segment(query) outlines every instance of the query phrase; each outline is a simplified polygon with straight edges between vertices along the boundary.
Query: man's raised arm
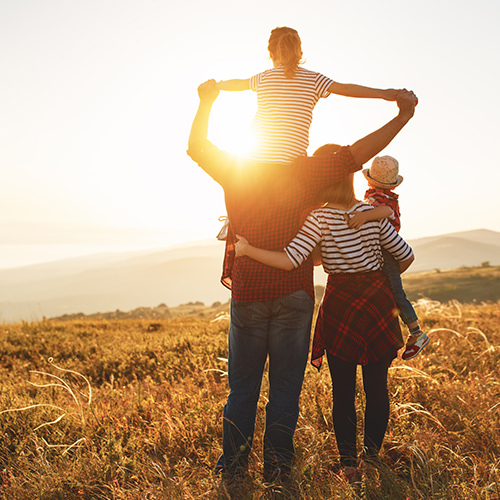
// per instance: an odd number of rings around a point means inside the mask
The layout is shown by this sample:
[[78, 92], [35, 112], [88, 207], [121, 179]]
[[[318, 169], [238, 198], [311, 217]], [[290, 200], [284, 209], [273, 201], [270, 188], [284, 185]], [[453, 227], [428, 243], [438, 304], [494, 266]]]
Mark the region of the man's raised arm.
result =
[[413, 116], [418, 99], [412, 91], [402, 90], [397, 97], [397, 102], [399, 109], [398, 115], [385, 125], [379, 129], [354, 143], [350, 148], [353, 157], [356, 164], [360, 166], [367, 162], [385, 148], [394, 138], [408, 122]]
[[200, 100], [196, 114], [193, 121], [188, 141], [188, 148], [187, 153], [191, 158], [195, 162], [215, 181], [224, 187], [234, 167], [234, 156], [219, 149], [208, 140], [208, 133], [210, 113], [214, 102], [219, 94], [219, 90], [216, 87], [215, 80], [209, 80], [198, 86], [198, 92]]
[[209, 118], [213, 104], [219, 94], [219, 90], [217, 89], [215, 80], [208, 80], [200, 85], [198, 88], [198, 93], [200, 100], [197, 112], [193, 121], [188, 141], [188, 149], [191, 149], [196, 142], [207, 139], [208, 133]]

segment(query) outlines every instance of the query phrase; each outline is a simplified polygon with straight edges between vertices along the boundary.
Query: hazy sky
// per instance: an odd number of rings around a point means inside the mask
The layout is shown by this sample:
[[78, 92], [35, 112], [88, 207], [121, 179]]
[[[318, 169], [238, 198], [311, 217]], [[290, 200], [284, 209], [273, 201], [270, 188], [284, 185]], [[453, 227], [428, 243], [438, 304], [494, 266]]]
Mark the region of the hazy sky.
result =
[[[225, 213], [221, 189], [185, 154], [190, 125], [198, 104], [197, 85], [207, 79], [247, 78], [270, 67], [266, 46], [271, 29], [277, 26], [293, 26], [301, 36], [306, 66], [340, 82], [414, 90], [420, 100], [415, 117], [384, 152], [398, 158], [404, 182], [398, 189], [402, 211], [402, 235], [408, 239], [479, 228], [500, 231], [498, 186], [500, 181], [498, 152], [500, 104], [496, 89], [500, 76], [498, 60], [500, 4], [489, 0], [425, 0], [410, 3], [395, 0], [295, 1], [258, 0], [253, 2], [218, 1], [84, 0], [0, 0], [0, 160], [2, 175], [0, 186], [0, 267], [61, 256], [61, 246], [67, 254], [112, 245], [142, 245], [161, 246], [214, 237], [219, 228], [218, 216]], [[397, 113], [395, 103], [331, 96], [317, 103], [311, 130], [309, 153], [325, 142], [349, 144], [384, 124]], [[217, 144], [229, 150], [236, 142], [235, 134], [245, 137], [256, 107], [254, 92], [222, 93], [214, 109], [210, 135]], [[358, 196], [364, 193], [364, 178], [358, 173]]]

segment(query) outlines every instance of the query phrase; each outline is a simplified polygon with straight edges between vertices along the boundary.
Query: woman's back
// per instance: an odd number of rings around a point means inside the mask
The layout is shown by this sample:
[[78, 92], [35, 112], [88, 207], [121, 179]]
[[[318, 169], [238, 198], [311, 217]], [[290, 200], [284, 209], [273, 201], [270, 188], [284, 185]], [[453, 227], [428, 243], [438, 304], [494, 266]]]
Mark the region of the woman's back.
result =
[[383, 263], [381, 247], [385, 248], [399, 260], [404, 260], [412, 254], [411, 248], [398, 234], [390, 223], [385, 219], [367, 222], [359, 229], [351, 229], [348, 224], [349, 218], [357, 211], [373, 210], [373, 206], [357, 201], [349, 210], [334, 208], [327, 206], [314, 210], [309, 216], [298, 234], [286, 248], [286, 253], [295, 265], [300, 264], [319, 242], [321, 247], [321, 259], [325, 272], [329, 274], [348, 273], [361, 273], [381, 270]]

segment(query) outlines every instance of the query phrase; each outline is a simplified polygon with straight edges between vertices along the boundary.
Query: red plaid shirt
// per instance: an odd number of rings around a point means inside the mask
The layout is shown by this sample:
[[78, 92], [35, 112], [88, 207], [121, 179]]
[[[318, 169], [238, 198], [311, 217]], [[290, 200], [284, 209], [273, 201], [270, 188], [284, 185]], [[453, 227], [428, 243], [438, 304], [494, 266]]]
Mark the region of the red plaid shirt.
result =
[[397, 310], [387, 279], [381, 271], [367, 273], [339, 274], [329, 274], [326, 289], [316, 322], [311, 357], [311, 362], [316, 368], [320, 368], [325, 350], [334, 356], [349, 362], [354, 362], [362, 365], [396, 357], [398, 350], [404, 345], [401, 332]]
[[264, 265], [247, 257], [234, 259], [235, 234], [243, 235], [254, 246], [276, 251], [281, 251], [297, 233], [309, 212], [319, 205], [318, 194], [321, 189], [360, 169], [354, 162], [349, 147], [343, 147], [337, 153], [315, 157], [301, 157], [290, 164], [258, 163], [240, 159], [219, 149], [207, 140], [195, 144], [187, 153], [224, 189], [227, 212], [230, 223], [225, 253], [221, 282], [231, 290], [233, 300], [240, 302], [264, 301], [288, 295], [299, 290], [304, 290], [314, 297], [313, 275], [313, 265], [311, 257], [299, 267], [291, 271], [285, 271]]
[[389, 189], [373, 188], [369, 188], [365, 193], [365, 201], [375, 207], [382, 205], [388, 205], [393, 211], [393, 215], [387, 219], [393, 225], [398, 233], [401, 227], [400, 222], [400, 211], [398, 199], [400, 196]]

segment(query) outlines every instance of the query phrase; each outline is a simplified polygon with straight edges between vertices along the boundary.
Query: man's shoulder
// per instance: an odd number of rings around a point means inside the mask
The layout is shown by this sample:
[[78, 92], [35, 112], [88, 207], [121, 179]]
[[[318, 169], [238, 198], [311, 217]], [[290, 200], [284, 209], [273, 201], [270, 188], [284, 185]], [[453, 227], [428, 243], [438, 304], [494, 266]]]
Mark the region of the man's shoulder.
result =
[[200, 139], [189, 143], [188, 147], [187, 154], [192, 157], [194, 155], [205, 152], [205, 150], [212, 148], [216, 148], [215, 147], [208, 139]]
[[237, 156], [220, 149], [208, 140], [204, 139], [195, 142], [189, 145], [187, 153], [201, 168], [220, 184], [225, 185], [230, 178], [232, 172], [238, 169], [238, 164], [239, 160]]
[[199, 163], [205, 160], [209, 160], [215, 157], [218, 159], [224, 158], [224, 160], [237, 162], [237, 157], [230, 153], [222, 150], [212, 143], [207, 139], [201, 139], [196, 141], [189, 145], [187, 153], [195, 162]]

